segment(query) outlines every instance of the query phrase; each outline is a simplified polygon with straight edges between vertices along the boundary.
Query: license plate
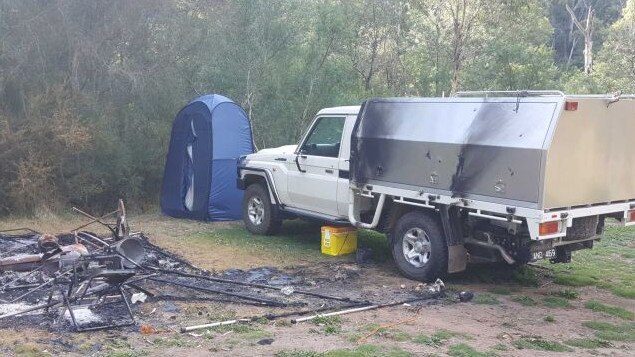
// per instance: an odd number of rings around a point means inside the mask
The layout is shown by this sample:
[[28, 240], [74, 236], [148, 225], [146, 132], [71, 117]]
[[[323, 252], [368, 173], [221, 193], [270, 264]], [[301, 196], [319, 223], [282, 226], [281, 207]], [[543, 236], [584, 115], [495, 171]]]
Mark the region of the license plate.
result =
[[531, 253], [532, 260], [538, 260], [555, 258], [556, 256], [556, 250], [557, 249], [554, 248], [541, 251], [536, 251]]

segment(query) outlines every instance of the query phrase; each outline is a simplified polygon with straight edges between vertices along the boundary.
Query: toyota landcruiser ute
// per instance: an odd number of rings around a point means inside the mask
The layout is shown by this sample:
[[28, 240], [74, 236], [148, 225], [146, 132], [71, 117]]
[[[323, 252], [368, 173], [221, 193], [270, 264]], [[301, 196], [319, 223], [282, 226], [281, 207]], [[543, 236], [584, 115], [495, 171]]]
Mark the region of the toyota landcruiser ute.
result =
[[465, 270], [468, 262], [505, 262], [511, 266], [544, 259], [554, 262], [569, 262], [573, 251], [591, 247], [602, 235], [606, 218], [613, 218], [623, 225], [635, 225], [635, 169], [631, 147], [635, 139], [635, 100], [632, 96], [568, 95], [555, 91], [519, 91], [515, 92], [464, 92], [449, 98], [375, 98], [366, 100], [362, 105], [321, 109], [298, 144], [266, 149], [238, 159], [238, 186], [244, 190], [243, 219], [247, 229], [254, 234], [276, 234], [284, 219], [307, 218], [333, 225], [347, 225], [386, 233], [395, 263], [405, 276], [428, 282], [446, 274]]

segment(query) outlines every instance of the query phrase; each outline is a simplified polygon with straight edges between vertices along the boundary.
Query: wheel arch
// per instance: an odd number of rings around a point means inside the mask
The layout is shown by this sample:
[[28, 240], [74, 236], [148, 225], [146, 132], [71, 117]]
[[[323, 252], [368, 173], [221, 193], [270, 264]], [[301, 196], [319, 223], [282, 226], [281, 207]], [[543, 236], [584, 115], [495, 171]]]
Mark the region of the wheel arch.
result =
[[280, 205], [281, 204], [276, 191], [275, 187], [271, 178], [271, 174], [265, 169], [241, 169], [241, 178], [244, 189], [253, 184], [260, 184], [267, 189], [271, 202], [276, 205]]
[[386, 210], [383, 215], [379, 225], [381, 227], [381, 231], [386, 233], [390, 244], [392, 242], [392, 238], [391, 233], [400, 218], [404, 215], [410, 212], [415, 211], [420, 211], [436, 218], [439, 219], [439, 215], [437, 211], [431, 208], [419, 207], [411, 205], [401, 203], [397, 203], [392, 200], [386, 202], [389, 204]]

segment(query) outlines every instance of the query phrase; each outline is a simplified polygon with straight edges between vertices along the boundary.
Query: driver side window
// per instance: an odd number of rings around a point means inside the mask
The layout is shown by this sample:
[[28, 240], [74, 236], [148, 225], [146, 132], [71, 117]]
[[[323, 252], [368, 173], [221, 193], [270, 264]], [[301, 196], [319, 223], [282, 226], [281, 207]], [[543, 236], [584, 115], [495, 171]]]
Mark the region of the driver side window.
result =
[[343, 130], [345, 122], [345, 117], [320, 117], [317, 121], [304, 143], [301, 149], [302, 154], [327, 157], [338, 157]]

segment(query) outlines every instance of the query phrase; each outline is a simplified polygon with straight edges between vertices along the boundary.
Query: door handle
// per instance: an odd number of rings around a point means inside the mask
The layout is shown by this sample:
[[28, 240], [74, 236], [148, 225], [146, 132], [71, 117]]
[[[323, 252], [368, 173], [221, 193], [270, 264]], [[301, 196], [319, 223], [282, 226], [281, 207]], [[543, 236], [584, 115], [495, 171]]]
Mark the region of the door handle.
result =
[[287, 161], [287, 159], [285, 158], [275, 158], [275, 161]]
[[305, 173], [306, 171], [307, 170], [303, 170], [300, 166], [299, 161], [299, 155], [296, 155], [295, 161], [297, 168], [300, 173]]
[[325, 169], [325, 172], [329, 174], [332, 174], [334, 171], [331, 169]]

